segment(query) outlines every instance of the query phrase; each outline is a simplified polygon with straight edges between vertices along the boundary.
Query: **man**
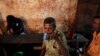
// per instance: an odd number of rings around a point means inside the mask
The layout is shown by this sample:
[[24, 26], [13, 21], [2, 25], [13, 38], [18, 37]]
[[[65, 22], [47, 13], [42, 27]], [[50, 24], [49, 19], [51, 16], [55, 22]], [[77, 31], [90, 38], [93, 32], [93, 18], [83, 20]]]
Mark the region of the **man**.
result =
[[65, 38], [64, 34], [60, 33], [62, 32], [56, 31], [56, 23], [54, 18], [50, 17], [49, 17], [45, 19], [44, 22], [44, 34], [43, 45], [43, 49], [41, 55], [42, 56], [58, 56], [63, 55], [64, 56], [68, 56], [67, 46], [67, 42]]
[[89, 46], [88, 51], [89, 55], [92, 56], [100, 56], [100, 16], [95, 16], [93, 20], [93, 27], [94, 33], [93, 34], [93, 38]]

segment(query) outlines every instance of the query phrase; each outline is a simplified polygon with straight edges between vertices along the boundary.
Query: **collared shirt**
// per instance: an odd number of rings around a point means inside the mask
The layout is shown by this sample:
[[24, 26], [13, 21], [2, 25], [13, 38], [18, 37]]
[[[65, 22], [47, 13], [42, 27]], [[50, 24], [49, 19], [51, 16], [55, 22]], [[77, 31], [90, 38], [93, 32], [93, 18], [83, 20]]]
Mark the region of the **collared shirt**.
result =
[[46, 51], [44, 56], [61, 56], [60, 52], [59, 51], [59, 46], [56, 41], [57, 40], [51, 39], [49, 40], [44, 40], [45, 45], [46, 47]]
[[[46, 46], [46, 53], [45, 56], [61, 56], [61, 54], [59, 53], [59, 46], [57, 43], [54, 39], [53, 40], [48, 40], [48, 37], [46, 33], [45, 32], [43, 37], [43, 42], [45, 45]], [[67, 46], [67, 41], [64, 34], [62, 32], [59, 32], [59, 31], [55, 31], [56, 35], [57, 35], [59, 40], [62, 42], [63, 45], [66, 48], [66, 51], [68, 51], [68, 49], [67, 48], [68, 46]], [[66, 53], [67, 53], [67, 52]]]
[[[55, 30], [55, 32], [59, 39], [62, 43], [63, 44], [65, 45], [63, 46], [67, 46], [67, 41], [65, 36], [62, 32]], [[43, 40], [48, 40], [48, 36], [47, 33], [44, 33], [43, 38]]]
[[95, 32], [94, 31], [93, 38], [93, 39], [89, 46], [88, 51], [88, 52], [90, 55], [91, 56], [100, 56], [100, 31], [98, 34]]

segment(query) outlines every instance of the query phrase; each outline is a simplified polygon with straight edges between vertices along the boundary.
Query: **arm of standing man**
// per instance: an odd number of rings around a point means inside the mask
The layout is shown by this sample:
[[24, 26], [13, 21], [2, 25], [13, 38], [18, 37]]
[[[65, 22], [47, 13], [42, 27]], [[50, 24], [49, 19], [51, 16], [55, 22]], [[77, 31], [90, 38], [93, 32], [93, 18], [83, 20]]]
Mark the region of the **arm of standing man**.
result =
[[64, 56], [68, 56], [68, 52], [62, 43], [58, 38], [54, 32], [50, 37], [53, 37], [57, 42], [59, 46], [59, 49], [62, 55]]

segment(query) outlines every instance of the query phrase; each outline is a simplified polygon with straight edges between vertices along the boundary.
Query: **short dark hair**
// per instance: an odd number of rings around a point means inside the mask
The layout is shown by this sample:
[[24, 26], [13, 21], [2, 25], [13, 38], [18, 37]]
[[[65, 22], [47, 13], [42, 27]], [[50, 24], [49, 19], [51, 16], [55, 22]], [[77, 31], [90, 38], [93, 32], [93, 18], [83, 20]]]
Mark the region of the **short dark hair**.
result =
[[55, 27], [56, 29], [56, 22], [54, 18], [52, 17], [48, 17], [44, 20], [44, 24], [52, 24], [54, 28]]

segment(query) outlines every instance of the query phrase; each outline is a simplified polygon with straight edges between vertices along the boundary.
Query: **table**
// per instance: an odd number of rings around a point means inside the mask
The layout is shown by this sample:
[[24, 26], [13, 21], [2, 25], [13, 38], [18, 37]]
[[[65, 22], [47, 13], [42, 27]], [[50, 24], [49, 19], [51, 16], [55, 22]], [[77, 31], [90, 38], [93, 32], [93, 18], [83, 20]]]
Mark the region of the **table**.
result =
[[20, 44], [23, 43], [21, 44], [26, 43], [42, 43], [43, 39], [42, 34], [28, 34], [24, 35], [6, 35], [1, 37], [0, 40], [0, 44]]
[[[25, 35], [5, 35], [0, 38], [0, 46], [1, 50], [0, 51], [3, 52], [3, 53], [2, 52], [3, 55], [4, 56], [11, 56], [15, 53], [19, 51], [23, 51], [24, 52], [24, 56], [31, 54], [30, 55], [30, 56], [34, 55], [39, 56], [40, 52], [40, 51], [32, 49], [34, 48], [32, 47], [41, 46], [43, 41], [43, 36], [42, 38], [43, 34], [27, 34]], [[4, 53], [6, 53], [4, 54], [3, 54]], [[1, 55], [0, 56], [1, 56], [2, 56]]]

